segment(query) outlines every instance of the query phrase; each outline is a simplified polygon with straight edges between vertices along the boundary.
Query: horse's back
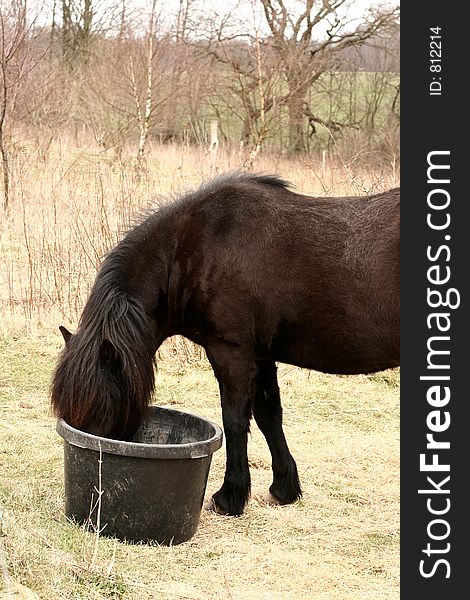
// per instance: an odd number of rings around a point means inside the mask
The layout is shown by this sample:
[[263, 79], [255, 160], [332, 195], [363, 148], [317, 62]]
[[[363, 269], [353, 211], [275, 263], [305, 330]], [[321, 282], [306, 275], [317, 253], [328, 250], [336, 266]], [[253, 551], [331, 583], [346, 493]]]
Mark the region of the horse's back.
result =
[[204, 345], [215, 339], [250, 348], [258, 356], [332, 372], [368, 372], [398, 364], [399, 228], [399, 192], [394, 190], [368, 198], [312, 198], [294, 193], [281, 184], [246, 180], [222, 182], [183, 205], [180, 209], [174, 270], [178, 275], [172, 281], [170, 309], [174, 312], [172, 320], [177, 331]]

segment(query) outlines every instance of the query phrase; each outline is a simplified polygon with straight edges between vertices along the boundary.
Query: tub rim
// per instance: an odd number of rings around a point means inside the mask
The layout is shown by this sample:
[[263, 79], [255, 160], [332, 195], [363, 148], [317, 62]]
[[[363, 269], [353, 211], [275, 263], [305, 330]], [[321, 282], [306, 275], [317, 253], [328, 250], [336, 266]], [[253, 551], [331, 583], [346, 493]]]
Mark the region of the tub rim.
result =
[[151, 406], [147, 409], [153, 414], [162, 411], [202, 421], [212, 429], [212, 435], [207, 439], [193, 442], [178, 444], [154, 444], [117, 440], [94, 435], [74, 428], [62, 419], [57, 419], [56, 428], [57, 433], [68, 443], [77, 447], [110, 454], [131, 457], [157, 459], [190, 459], [210, 456], [221, 447], [223, 439], [222, 429], [214, 422], [194, 414], [170, 408], [155, 406]]

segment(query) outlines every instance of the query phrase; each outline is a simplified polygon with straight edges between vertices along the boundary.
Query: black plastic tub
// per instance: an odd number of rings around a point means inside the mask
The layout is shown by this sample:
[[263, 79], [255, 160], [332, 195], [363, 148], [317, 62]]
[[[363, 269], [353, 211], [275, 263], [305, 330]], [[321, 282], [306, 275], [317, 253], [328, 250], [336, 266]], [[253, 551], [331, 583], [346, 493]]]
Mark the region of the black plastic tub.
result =
[[176, 544], [189, 540], [196, 532], [204, 497], [212, 455], [222, 445], [222, 431], [216, 424], [191, 414], [159, 407], [150, 407], [148, 417], [141, 425], [131, 441], [120, 441], [95, 436], [73, 428], [62, 420], [57, 421], [57, 431], [64, 441], [65, 514], [79, 524], [85, 524], [95, 531], [99, 529], [101, 534], [133, 542], [155, 541], [165, 545]]

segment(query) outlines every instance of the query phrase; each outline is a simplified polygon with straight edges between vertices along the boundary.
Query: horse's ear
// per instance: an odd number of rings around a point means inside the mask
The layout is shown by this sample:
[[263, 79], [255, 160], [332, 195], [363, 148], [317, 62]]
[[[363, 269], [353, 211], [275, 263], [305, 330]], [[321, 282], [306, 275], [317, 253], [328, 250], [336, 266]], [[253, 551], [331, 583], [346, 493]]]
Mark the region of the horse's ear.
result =
[[101, 361], [105, 364], [110, 365], [115, 364], [117, 357], [117, 352], [116, 348], [113, 343], [109, 340], [105, 338], [101, 344], [99, 353]]
[[59, 326], [59, 329], [64, 339], [64, 341], [67, 347], [69, 341], [72, 336], [72, 333], [69, 331], [63, 326]]

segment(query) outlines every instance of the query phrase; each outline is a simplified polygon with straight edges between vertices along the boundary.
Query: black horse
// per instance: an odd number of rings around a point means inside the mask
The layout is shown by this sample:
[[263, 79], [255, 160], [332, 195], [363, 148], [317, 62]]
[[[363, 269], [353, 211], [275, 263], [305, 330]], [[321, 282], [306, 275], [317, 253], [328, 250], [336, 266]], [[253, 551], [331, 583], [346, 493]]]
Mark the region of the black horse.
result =
[[66, 344], [58, 363], [52, 385], [51, 400], [55, 413], [74, 427], [109, 437], [126, 437], [133, 434], [144, 415], [154, 388], [154, 355], [165, 338], [178, 333], [203, 346], [219, 384], [227, 453], [225, 479], [212, 501], [221, 512], [241, 515], [251, 490], [247, 451], [247, 437], [252, 414], [266, 439], [272, 455], [273, 482], [269, 490], [280, 504], [291, 503], [302, 495], [295, 462], [289, 451], [282, 427], [282, 411], [276, 372], [276, 360], [332, 374], [369, 373], [399, 365], [399, 188], [368, 197], [314, 198], [295, 193], [278, 177], [234, 174], [223, 176], [149, 215], [123, 238], [105, 259], [88, 298], [75, 335], [61, 328]]

